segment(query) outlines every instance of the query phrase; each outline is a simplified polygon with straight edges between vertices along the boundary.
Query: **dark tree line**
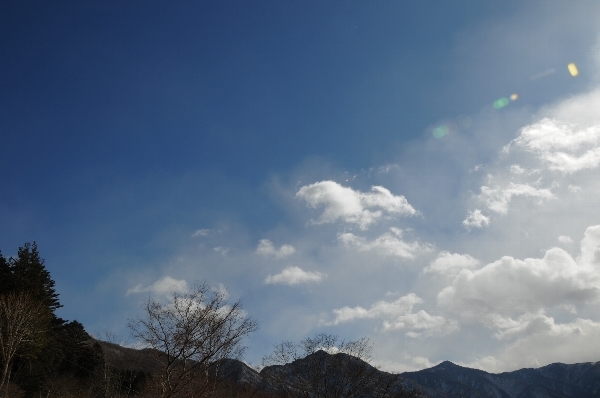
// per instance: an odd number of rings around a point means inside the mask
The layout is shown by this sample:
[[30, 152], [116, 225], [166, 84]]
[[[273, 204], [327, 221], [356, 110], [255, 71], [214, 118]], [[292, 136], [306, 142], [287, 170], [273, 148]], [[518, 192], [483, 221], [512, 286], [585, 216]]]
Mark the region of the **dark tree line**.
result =
[[125, 369], [117, 369], [106, 365], [102, 348], [85, 330], [82, 324], [75, 320], [67, 321], [56, 315], [56, 310], [62, 306], [54, 284], [35, 243], [20, 247], [16, 257], [5, 258], [0, 251], [0, 355], [1, 374], [0, 387], [0, 397], [16, 395], [27, 397], [85, 397], [132, 396], [141, 389], [148, 375], [143, 372]]
[[[79, 398], [98, 397], [213, 396], [221, 396], [224, 388], [229, 396], [249, 396], [246, 391], [233, 384], [218, 384], [207, 382], [206, 377], [197, 377], [205, 374], [215, 361], [241, 353], [240, 339], [248, 333], [256, 329], [256, 322], [243, 316], [238, 302], [229, 307], [224, 292], [213, 293], [206, 283], [187, 295], [175, 297], [175, 302], [188, 307], [188, 316], [182, 318], [187, 328], [186, 342], [179, 345], [179, 334], [164, 336], [166, 346], [158, 344], [156, 348], [166, 350], [167, 355], [157, 350], [157, 361], [151, 368], [161, 367], [165, 358], [170, 366], [161, 370], [140, 369], [134, 364], [121, 363], [112, 356], [110, 343], [96, 341], [85, 330], [82, 324], [75, 320], [69, 322], [57, 316], [56, 310], [62, 307], [55, 285], [34, 242], [19, 248], [17, 256], [6, 258], [0, 253], [0, 398], [9, 397], [75, 397]], [[160, 318], [160, 322], [170, 322], [169, 315], [177, 316], [156, 302], [149, 303], [166, 318]], [[178, 386], [165, 390], [165, 370], [169, 383], [177, 379]], [[175, 349], [183, 349], [182, 357], [170, 355], [171, 343]], [[153, 339], [144, 329], [138, 329], [138, 337]], [[206, 386], [211, 384], [211, 392], [207, 395]], [[106, 357], [103, 347], [107, 349], [110, 358]]]

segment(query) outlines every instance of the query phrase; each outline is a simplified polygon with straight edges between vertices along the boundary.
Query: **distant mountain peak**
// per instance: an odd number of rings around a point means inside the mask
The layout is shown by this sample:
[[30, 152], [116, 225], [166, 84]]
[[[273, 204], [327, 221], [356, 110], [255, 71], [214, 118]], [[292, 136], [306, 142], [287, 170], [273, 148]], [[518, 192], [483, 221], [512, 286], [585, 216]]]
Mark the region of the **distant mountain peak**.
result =
[[433, 367], [415, 372], [407, 372], [400, 375], [409, 379], [421, 386], [428, 396], [439, 398], [453, 398], [457, 397], [476, 398], [592, 398], [600, 397], [600, 366], [599, 362], [589, 363], [568, 364], [556, 363], [535, 369], [531, 368], [520, 369], [515, 371], [496, 374], [460, 366], [449, 361], [445, 361]]

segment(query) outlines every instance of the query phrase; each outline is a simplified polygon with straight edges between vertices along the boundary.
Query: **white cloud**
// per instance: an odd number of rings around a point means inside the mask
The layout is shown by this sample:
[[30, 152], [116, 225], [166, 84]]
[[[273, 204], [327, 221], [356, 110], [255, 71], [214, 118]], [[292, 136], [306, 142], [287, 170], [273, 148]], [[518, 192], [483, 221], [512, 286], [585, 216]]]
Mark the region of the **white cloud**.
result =
[[231, 250], [230, 248], [226, 248], [221, 246], [218, 246], [213, 248], [214, 251], [219, 253], [224, 256], [226, 256], [229, 251]]
[[296, 253], [296, 249], [292, 246], [287, 244], [282, 245], [279, 249], [276, 249], [271, 241], [267, 239], [261, 239], [258, 246], [257, 245], [256, 253], [265, 256], [273, 256], [278, 259], [284, 258], [293, 254]]
[[168, 295], [174, 292], [184, 292], [188, 290], [188, 283], [184, 280], [178, 280], [173, 278], [169, 276], [165, 276], [152, 284], [148, 286], [144, 287], [140, 284], [134, 287], [127, 290], [126, 295], [137, 293], [141, 293], [148, 292], [160, 295]]
[[511, 165], [510, 170], [511, 173], [516, 174], [522, 174], [526, 172], [526, 170], [521, 167], [520, 166], [515, 164], [516, 165]]
[[389, 232], [383, 234], [372, 241], [367, 241], [364, 237], [360, 237], [351, 233], [342, 233], [338, 235], [338, 239], [346, 245], [351, 247], [355, 247], [360, 251], [373, 251], [378, 254], [384, 256], [390, 256], [406, 258], [413, 258], [422, 253], [432, 250], [432, 246], [428, 244], [421, 244], [417, 242], [408, 243], [402, 240], [402, 231], [396, 227], [391, 227]]
[[203, 237], [208, 236], [211, 232], [211, 230], [209, 229], [197, 229], [192, 235], [192, 237], [198, 237], [202, 236]]
[[[402, 330], [409, 330], [406, 334], [409, 337], [420, 337], [425, 331], [428, 336], [434, 332], [440, 332], [445, 325], [446, 327], [446, 332], [456, 330], [458, 326], [455, 321], [448, 323], [444, 317], [431, 315], [423, 310], [413, 313], [412, 310], [415, 305], [423, 303], [423, 300], [413, 293], [410, 293], [392, 302], [382, 301], [376, 302], [369, 310], [359, 306], [355, 307], [345, 307], [333, 310], [335, 317], [332, 321], [325, 323], [328, 325], [336, 325], [360, 319], [382, 319], [382, 332]], [[415, 330], [421, 330], [421, 332], [415, 332]]]
[[[393, 360], [373, 360], [373, 365], [379, 367], [381, 370], [392, 373], [399, 373], [417, 371], [422, 369], [429, 368], [436, 366], [439, 362], [431, 362], [428, 358], [420, 356], [411, 356], [405, 352], [399, 355], [396, 353]], [[401, 361], [397, 361], [399, 357]]]
[[412, 292], [392, 302], [380, 301], [372, 305], [370, 309], [366, 309], [360, 306], [352, 308], [350, 307], [345, 307], [333, 310], [335, 318], [330, 324], [335, 325], [359, 319], [370, 318], [393, 318], [404, 315], [411, 312], [414, 305], [416, 304], [420, 304], [424, 301]]
[[516, 339], [536, 334], [541, 334], [549, 332], [555, 326], [553, 318], [547, 316], [542, 312], [536, 313], [526, 313], [522, 315], [515, 320], [511, 318], [496, 317], [493, 321], [495, 327], [498, 331], [494, 335], [495, 338], [499, 340]]
[[220, 283], [215, 287], [211, 288], [212, 291], [221, 297], [226, 300], [229, 296], [229, 292], [225, 286], [221, 283]]
[[580, 129], [561, 123], [554, 119], [545, 118], [537, 123], [527, 126], [521, 130], [520, 136], [510, 143], [533, 153], [548, 166], [550, 170], [558, 171], [564, 174], [569, 174], [586, 169], [596, 168], [600, 163], [600, 125], [596, 125], [586, 128]]
[[309, 207], [314, 209], [324, 206], [323, 214], [316, 220], [312, 220], [312, 223], [317, 224], [333, 223], [339, 220], [352, 224], [358, 225], [360, 229], [366, 230], [371, 225], [376, 223], [386, 213], [391, 216], [400, 215], [414, 215], [418, 213], [408, 202], [403, 195], [395, 196], [387, 189], [380, 186], [372, 186], [371, 192], [365, 193], [343, 186], [333, 181], [322, 181], [313, 184], [301, 187], [296, 194], [296, 197], [305, 201]]
[[466, 318], [479, 319], [489, 319], [489, 314], [499, 314], [506, 316], [516, 312], [535, 312], [551, 307], [589, 302], [597, 299], [600, 291], [600, 248], [600, 226], [587, 227], [584, 238], [581, 243], [581, 255], [575, 260], [561, 248], [553, 248], [547, 251], [544, 257], [540, 259], [529, 258], [521, 260], [506, 256], [477, 270], [472, 271], [465, 269], [458, 274], [451, 285], [442, 290], [438, 295], [438, 304], [447, 307]]
[[447, 276], [454, 277], [464, 269], [471, 269], [476, 268], [480, 264], [478, 260], [468, 255], [464, 255], [443, 251], [439, 253], [437, 258], [426, 267], [423, 270], [424, 273], [438, 273]]
[[325, 274], [318, 272], [307, 272], [296, 266], [289, 266], [282, 271], [278, 274], [274, 275], [268, 275], [264, 282], [267, 284], [281, 284], [294, 285], [306, 283], [318, 283], [322, 281], [326, 276]]
[[558, 237], [558, 241], [563, 244], [572, 244], [573, 242], [573, 240], [568, 236], [562, 235]]
[[516, 184], [510, 181], [508, 187], [502, 188], [498, 187], [492, 188], [485, 186], [481, 186], [481, 194], [477, 197], [481, 200], [484, 201], [489, 209], [500, 214], [506, 214], [508, 210], [508, 206], [514, 196], [522, 196], [532, 198], [536, 198], [540, 200], [554, 198], [554, 196], [550, 190], [546, 189], [539, 189], [527, 184]]
[[493, 336], [502, 341], [513, 340], [498, 356], [486, 356], [469, 363], [463, 365], [486, 370], [490, 372], [502, 372], [527, 367], [541, 367], [557, 361], [559, 357], [561, 362], [570, 363], [596, 361], [600, 355], [600, 347], [597, 343], [600, 338], [600, 323], [587, 319], [578, 318], [566, 323], [557, 323], [554, 318], [546, 316], [542, 313], [526, 314], [516, 320], [506, 319], [504, 325], [499, 325], [499, 332]]
[[397, 171], [401, 170], [400, 166], [396, 164], [388, 164], [384, 166], [380, 166], [378, 169], [378, 173], [388, 173], [394, 170]]
[[488, 226], [490, 222], [490, 217], [483, 215], [479, 209], [474, 209], [476, 210], [470, 211], [466, 219], [462, 222], [465, 227], [469, 229], [474, 227], [475, 228], [482, 228]]

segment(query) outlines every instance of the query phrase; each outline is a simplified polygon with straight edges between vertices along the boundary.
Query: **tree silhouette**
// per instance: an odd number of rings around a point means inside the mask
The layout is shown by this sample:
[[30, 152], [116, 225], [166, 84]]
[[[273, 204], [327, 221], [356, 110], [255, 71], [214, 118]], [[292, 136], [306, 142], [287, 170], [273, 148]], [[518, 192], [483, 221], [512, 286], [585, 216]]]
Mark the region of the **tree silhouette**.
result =
[[258, 328], [257, 322], [242, 311], [240, 300], [230, 305], [227, 301], [228, 293], [222, 289], [212, 289], [205, 283], [197, 285], [189, 291], [182, 293], [173, 291], [170, 303], [163, 303], [155, 299], [148, 299], [144, 306], [145, 317], [128, 322], [134, 337], [156, 350], [156, 357], [162, 366], [161, 374], [157, 377], [159, 394], [162, 398], [183, 396], [203, 397], [217, 379], [218, 365], [223, 359], [240, 357], [244, 350], [242, 340], [250, 333]]
[[350, 341], [340, 340], [337, 335], [321, 334], [306, 338], [299, 343], [284, 341], [274, 346], [274, 352], [262, 359], [264, 368], [260, 373], [279, 389], [279, 393], [287, 397], [352, 398], [357, 397], [384, 398], [413, 396], [413, 392], [405, 389], [399, 375], [383, 372], [367, 363], [371, 358], [372, 346], [367, 338]]

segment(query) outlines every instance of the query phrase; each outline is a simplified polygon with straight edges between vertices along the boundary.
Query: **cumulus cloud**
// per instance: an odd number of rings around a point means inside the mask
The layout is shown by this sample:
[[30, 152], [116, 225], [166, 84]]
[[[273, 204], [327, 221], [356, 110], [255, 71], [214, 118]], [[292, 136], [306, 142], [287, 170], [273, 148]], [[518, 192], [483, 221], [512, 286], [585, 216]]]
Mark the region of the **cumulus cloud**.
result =
[[426, 267], [423, 270], [424, 273], [435, 273], [447, 276], [454, 277], [464, 269], [472, 269], [479, 266], [479, 261], [469, 255], [463, 255], [446, 251], [443, 251], [439, 253], [437, 258]]
[[403, 195], [395, 196], [389, 190], [381, 186], [372, 186], [371, 192], [363, 193], [341, 185], [333, 181], [322, 181], [313, 184], [301, 187], [296, 194], [296, 197], [305, 201], [309, 207], [314, 209], [324, 207], [323, 212], [317, 220], [311, 220], [315, 224], [333, 223], [340, 220], [350, 224], [357, 224], [361, 230], [365, 230], [382, 218], [386, 213], [389, 217], [399, 215], [414, 215], [418, 213], [408, 202]]
[[382, 319], [382, 331], [386, 332], [388, 331], [409, 330], [406, 334], [409, 337], [419, 337], [425, 333], [430, 334], [434, 332], [440, 332], [445, 325], [447, 331], [455, 330], [457, 326], [456, 322], [452, 322], [448, 323], [444, 317], [431, 315], [423, 310], [413, 313], [412, 310], [415, 305], [423, 303], [423, 300], [413, 293], [410, 293], [392, 302], [382, 301], [377, 302], [368, 309], [359, 306], [355, 307], [346, 307], [332, 310], [335, 316], [333, 320], [325, 324], [330, 325], [335, 325], [352, 321], [359, 319]]
[[342, 233], [338, 235], [338, 240], [350, 247], [354, 247], [360, 251], [372, 251], [383, 256], [390, 256], [411, 259], [422, 253], [432, 250], [432, 246], [427, 244], [421, 244], [417, 242], [405, 242], [402, 238], [402, 230], [393, 226], [389, 232], [383, 234], [374, 240], [370, 241], [363, 237], [350, 233]]
[[307, 283], [318, 283], [322, 281], [326, 276], [325, 274], [318, 272], [307, 272], [296, 266], [289, 266], [282, 271], [278, 274], [274, 275], [268, 275], [264, 282], [267, 284], [280, 284], [295, 285]]
[[572, 244], [573, 242], [573, 241], [570, 237], [565, 235], [562, 235], [558, 237], [558, 241], [563, 244]]
[[482, 214], [482, 212], [478, 209], [474, 209], [476, 210], [470, 211], [466, 219], [462, 222], [464, 226], [468, 229], [475, 228], [482, 228], [488, 226], [490, 222], [490, 218]]
[[600, 346], [596, 343], [600, 338], [600, 323], [587, 319], [578, 318], [566, 323], [559, 323], [553, 318], [541, 313], [527, 314], [515, 320], [506, 320], [504, 325], [499, 325], [500, 331], [494, 335], [499, 340], [512, 342], [497, 356], [487, 356], [463, 365], [495, 372], [503, 372], [525, 367], [539, 367], [555, 362], [559, 357], [561, 362], [572, 363], [591, 361], [596, 361], [600, 354]]
[[515, 183], [510, 182], [507, 187], [498, 187], [492, 188], [485, 186], [481, 186], [481, 192], [478, 198], [484, 202], [490, 210], [500, 214], [506, 214], [508, 210], [508, 207], [512, 199], [517, 196], [521, 196], [541, 200], [554, 198], [553, 193], [549, 190], [536, 188], [528, 184]]
[[547, 165], [550, 170], [558, 171], [564, 174], [571, 174], [586, 169], [596, 168], [600, 163], [600, 124], [585, 128], [578, 129], [574, 126], [569, 126], [554, 119], [545, 118], [537, 123], [527, 126], [521, 130], [519, 137], [511, 142], [511, 146], [519, 147], [534, 154]]
[[152, 284], [148, 286], [144, 287], [140, 283], [134, 287], [127, 290], [126, 295], [137, 293], [141, 293], [148, 292], [159, 295], [167, 295], [173, 292], [184, 292], [188, 290], [188, 283], [184, 280], [178, 280], [173, 278], [169, 276], [165, 276]]
[[574, 260], [566, 251], [559, 248], [551, 248], [542, 259], [529, 258], [521, 260], [506, 256], [477, 270], [464, 269], [456, 276], [451, 285], [443, 289], [438, 295], [438, 303], [459, 313], [464, 317], [478, 319], [489, 319], [489, 314], [499, 314], [507, 316], [516, 312], [534, 312], [552, 307], [589, 302], [597, 299], [600, 293], [600, 226], [587, 227], [584, 238], [581, 243], [581, 255]]
[[267, 256], [273, 256], [278, 259], [284, 258], [293, 254], [296, 253], [296, 249], [292, 246], [287, 244], [282, 245], [279, 249], [276, 249], [271, 241], [267, 239], [261, 239], [258, 245], [256, 250], [256, 254]]

